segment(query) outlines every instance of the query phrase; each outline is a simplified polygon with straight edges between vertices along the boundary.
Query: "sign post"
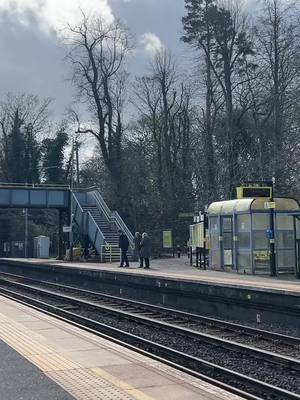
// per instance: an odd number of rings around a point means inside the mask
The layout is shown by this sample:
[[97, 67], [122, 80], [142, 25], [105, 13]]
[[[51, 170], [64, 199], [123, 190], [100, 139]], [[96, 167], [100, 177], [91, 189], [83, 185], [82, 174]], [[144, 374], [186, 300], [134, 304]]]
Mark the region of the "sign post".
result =
[[270, 202], [268, 202], [268, 207], [270, 210], [270, 228], [269, 232], [270, 252], [270, 275], [273, 277], [277, 276], [276, 265], [275, 242], [274, 221], [274, 211], [275, 207], [274, 194], [274, 186], [275, 178], [272, 178], [272, 188]]

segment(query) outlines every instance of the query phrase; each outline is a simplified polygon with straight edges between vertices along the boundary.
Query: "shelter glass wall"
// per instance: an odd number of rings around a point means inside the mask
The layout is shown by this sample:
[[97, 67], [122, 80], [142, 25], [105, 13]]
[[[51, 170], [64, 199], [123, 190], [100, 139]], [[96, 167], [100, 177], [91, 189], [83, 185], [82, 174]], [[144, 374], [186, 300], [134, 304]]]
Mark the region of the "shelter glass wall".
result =
[[276, 214], [276, 239], [277, 261], [277, 267], [279, 271], [286, 272], [291, 271], [295, 263], [295, 239], [294, 230], [293, 217], [285, 214]]
[[[223, 269], [229, 267], [241, 273], [269, 273], [270, 271], [270, 211], [267, 204], [268, 199], [251, 199], [233, 200], [213, 203], [208, 209], [209, 225], [209, 232], [211, 244], [210, 259], [210, 266], [215, 269]], [[294, 273], [296, 265], [295, 248], [295, 229], [293, 217], [289, 214], [294, 211], [299, 211], [299, 204], [293, 199], [275, 198], [276, 207], [274, 217], [276, 260], [276, 268], [279, 273], [285, 272]], [[300, 221], [294, 222], [298, 228], [296, 232], [300, 240]]]
[[269, 241], [266, 232], [270, 225], [270, 214], [263, 212], [258, 213], [252, 213], [252, 225], [253, 247], [253, 267], [254, 271], [267, 272], [269, 269], [270, 262], [269, 259]]
[[222, 216], [221, 219], [221, 236], [222, 240], [220, 241], [221, 251], [221, 255], [222, 265], [225, 267], [233, 267], [233, 225], [232, 216]]
[[211, 248], [210, 254], [211, 258], [210, 259], [210, 264], [214, 269], [219, 268], [220, 264], [221, 264], [220, 253], [220, 245], [219, 236], [220, 234], [219, 217], [211, 217], [209, 220], [210, 243], [210, 250]]
[[237, 255], [236, 262], [237, 262], [236, 269], [244, 271], [250, 273], [252, 272], [251, 253], [251, 218], [250, 214], [240, 214], [236, 216], [236, 251]]

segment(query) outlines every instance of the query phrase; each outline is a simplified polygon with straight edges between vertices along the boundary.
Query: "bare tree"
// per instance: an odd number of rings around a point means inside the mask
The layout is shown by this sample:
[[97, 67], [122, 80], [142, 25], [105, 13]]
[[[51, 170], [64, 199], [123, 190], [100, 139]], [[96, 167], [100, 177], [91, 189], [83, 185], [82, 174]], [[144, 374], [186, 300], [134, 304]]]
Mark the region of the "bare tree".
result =
[[[166, 202], [169, 208], [177, 211], [181, 208], [190, 207], [187, 200], [192, 201], [191, 180], [191, 109], [191, 92], [189, 86], [180, 78], [176, 64], [167, 49], [157, 53], [151, 67], [151, 74], [137, 80], [136, 94], [138, 101], [138, 106], [141, 113], [141, 122], [152, 138], [155, 161], [154, 168], [156, 172], [155, 180], [158, 193], [161, 198], [161, 213], [166, 212]], [[186, 201], [182, 201], [185, 197]]]
[[257, 52], [259, 57], [261, 70], [264, 78], [260, 81], [260, 85], [263, 85], [265, 93], [266, 105], [263, 115], [265, 120], [270, 124], [270, 133], [269, 138], [272, 150], [270, 171], [276, 178], [278, 186], [284, 189], [287, 170], [284, 171], [283, 166], [287, 166], [289, 157], [286, 146], [289, 141], [288, 137], [292, 134], [295, 128], [295, 117], [296, 108], [295, 93], [300, 90], [300, 70], [299, 66], [300, 48], [299, 11], [295, 8], [291, 2], [284, 2], [281, 0], [264, 0], [264, 17], [260, 19], [256, 29], [256, 33], [258, 44], [258, 48]]
[[71, 47], [66, 59], [71, 63], [73, 69], [72, 82], [77, 89], [81, 100], [86, 103], [91, 114], [91, 123], [87, 125], [79, 124], [78, 133], [90, 133], [97, 139], [105, 165], [109, 172], [113, 182], [120, 190], [121, 178], [122, 136], [124, 131], [122, 117], [127, 76], [125, 69], [125, 62], [126, 56], [130, 49], [128, 33], [124, 27], [118, 22], [108, 24], [100, 18], [89, 17], [83, 14], [81, 23], [76, 26], [67, 28], [66, 43]]

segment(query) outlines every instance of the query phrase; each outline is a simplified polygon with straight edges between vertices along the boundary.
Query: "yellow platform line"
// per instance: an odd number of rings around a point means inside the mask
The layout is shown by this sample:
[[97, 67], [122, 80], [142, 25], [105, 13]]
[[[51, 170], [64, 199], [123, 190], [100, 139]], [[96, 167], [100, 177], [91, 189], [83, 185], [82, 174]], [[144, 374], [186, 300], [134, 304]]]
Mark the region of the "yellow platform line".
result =
[[[99, 368], [84, 368], [79, 364], [67, 358], [53, 348], [47, 346], [42, 335], [33, 331], [0, 312], [0, 339], [2, 340], [19, 353], [25, 358], [40, 369], [44, 373], [78, 400], [113, 400], [116, 398], [123, 400], [155, 400], [139, 390], [114, 376]], [[2, 301], [11, 303], [11, 301], [0, 297]], [[26, 314], [26, 308], [22, 307], [22, 312]], [[21, 309], [17, 305], [15, 308]]]
[[126, 382], [119, 379], [100, 368], [91, 368], [91, 372], [92, 371], [103, 379], [118, 387], [127, 393], [131, 396], [136, 400], [154, 400], [153, 398], [147, 395], [141, 391], [135, 388]]

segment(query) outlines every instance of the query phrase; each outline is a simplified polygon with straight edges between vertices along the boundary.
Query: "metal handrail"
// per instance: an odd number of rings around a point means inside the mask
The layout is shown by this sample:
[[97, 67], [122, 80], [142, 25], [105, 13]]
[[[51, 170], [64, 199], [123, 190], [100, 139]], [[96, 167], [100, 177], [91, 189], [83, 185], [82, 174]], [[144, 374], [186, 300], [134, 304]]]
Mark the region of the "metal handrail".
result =
[[[47, 189], [63, 189], [70, 190], [72, 186], [63, 184], [39, 183], [34, 183], [6, 182], [0, 182], [0, 187], [7, 187], [11, 188], [15, 187], [22, 188], [35, 188], [40, 189], [38, 188]], [[90, 192], [98, 189], [95, 185], [91, 187], [87, 187], [73, 188], [73, 192], [79, 192], [83, 191], [86, 192]]]
[[76, 197], [73, 190], [70, 191], [73, 199], [75, 199], [76, 202], [80, 209], [83, 214], [84, 212], [84, 211], [79, 201]]
[[117, 228], [122, 230], [127, 236], [129, 241], [132, 248], [134, 247], [134, 238], [132, 234], [117, 211], [111, 211], [107, 205], [103, 198], [98, 191], [94, 191], [94, 197], [101, 210], [108, 221], [109, 222], [113, 222], [116, 224]]
[[[81, 222], [83, 230], [85, 231], [84, 222], [84, 216], [85, 214], [83, 208], [82, 208], [80, 203], [78, 199], [76, 197], [73, 191], [71, 190], [70, 189], [71, 197], [71, 202], [74, 201], [75, 201], [75, 202], [81, 213], [82, 217], [81, 219], [83, 220]], [[72, 219], [73, 220], [75, 216], [75, 213], [74, 216], [71, 217]]]
[[118, 228], [122, 230], [127, 236], [131, 247], [134, 248], [134, 237], [121, 217], [117, 211], [113, 211], [112, 210], [111, 215], [115, 222]]
[[[110, 263], [112, 263], [112, 256], [117, 254], [115, 253], [114, 252], [113, 254], [112, 249], [118, 249], [118, 255], [121, 260], [121, 250], [118, 246], [114, 245], [109, 245], [107, 244], [102, 246], [102, 254], [106, 253], [107, 254], [106, 252], [109, 251], [108, 256], [109, 254], [110, 259]], [[104, 249], [106, 251], [103, 251], [103, 247]], [[109, 248], [106, 247], [110, 246], [109, 247]]]
[[[95, 220], [92, 214], [88, 211], [87, 212], [83, 210], [82, 206], [81, 206], [79, 201], [73, 192], [74, 191], [71, 191], [72, 199], [75, 201], [79, 208], [83, 217], [83, 225], [84, 223], [84, 215], [87, 215], [87, 223], [89, 224], [91, 220], [99, 234], [101, 238], [103, 243], [107, 243], [103, 234], [103, 233], [98, 225]], [[85, 233], [86, 230], [86, 234], [89, 234], [89, 230], [88, 227], [83, 227]], [[102, 247], [99, 249], [97, 249], [101, 258], [102, 258]], [[95, 247], [96, 242], [95, 244], [94, 238], [89, 237]]]
[[103, 198], [98, 191], [94, 191], [94, 197], [96, 201], [99, 206], [99, 207], [107, 219], [109, 221], [111, 218], [111, 211], [107, 205]]
[[[101, 236], [104, 243], [108, 243], [105, 240], [105, 238], [101, 230], [95, 220], [91, 213], [88, 210], [87, 214], [89, 218], [90, 218], [94, 225], [95, 225], [96, 229]], [[99, 254], [102, 261], [103, 254], [102, 249], [102, 244], [99, 252]], [[95, 245], [96, 243], [93, 239], [93, 244], [96, 249]], [[88, 218], [88, 222], [89, 224], [89, 220]]]
[[107, 243], [104, 239], [105, 239], [105, 235], [104, 237], [103, 233], [98, 225], [95, 220], [93, 216], [90, 212], [89, 210], [87, 213], [87, 214], [91, 219], [95, 225], [98, 229], [98, 230], [100, 233], [102, 237], [103, 238], [103, 242]]
[[7, 188], [19, 188], [30, 189], [28, 188], [37, 189], [58, 189], [62, 190], [62, 189], [66, 190], [70, 190], [70, 186], [69, 185], [49, 184], [42, 184], [22, 183], [10, 183], [0, 182], [0, 187]]

